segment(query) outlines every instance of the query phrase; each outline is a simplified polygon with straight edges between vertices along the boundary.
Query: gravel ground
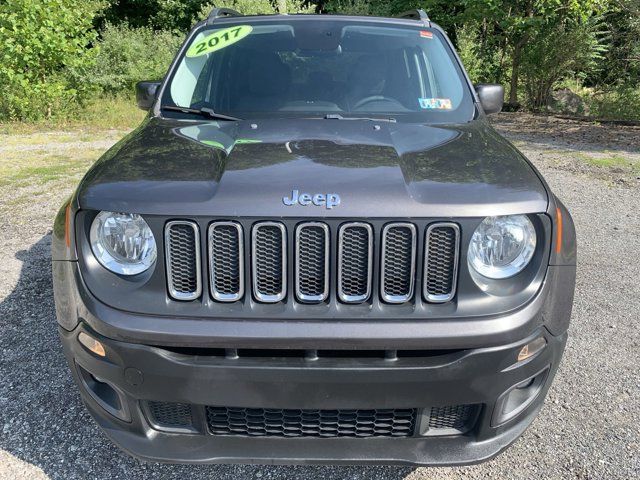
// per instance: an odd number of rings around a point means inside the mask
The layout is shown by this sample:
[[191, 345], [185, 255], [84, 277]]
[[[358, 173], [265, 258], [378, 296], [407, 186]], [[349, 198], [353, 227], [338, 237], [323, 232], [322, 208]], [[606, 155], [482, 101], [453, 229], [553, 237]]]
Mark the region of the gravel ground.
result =
[[[174, 466], [139, 462], [125, 455], [109, 443], [83, 408], [65, 363], [56, 333], [49, 262], [50, 230], [53, 215], [74, 182], [53, 183], [27, 203], [13, 204], [15, 192], [11, 186], [0, 187], [0, 229], [1, 235], [0, 298], [0, 479], [147, 478], [243, 478], [366, 479], [414, 479], [495, 478], [499, 479], [570, 478], [632, 479], [640, 477], [640, 264], [640, 182], [631, 172], [585, 165], [583, 154], [597, 156], [613, 151], [634, 163], [640, 160], [640, 130], [500, 114], [496, 126], [515, 141], [543, 173], [550, 184], [571, 210], [577, 225], [580, 246], [577, 290], [570, 338], [561, 368], [538, 419], [514, 446], [491, 462], [472, 467], [427, 469], [379, 467]], [[21, 139], [3, 137], [0, 145], [22, 145]], [[74, 139], [70, 144], [76, 149], [83, 142]]]

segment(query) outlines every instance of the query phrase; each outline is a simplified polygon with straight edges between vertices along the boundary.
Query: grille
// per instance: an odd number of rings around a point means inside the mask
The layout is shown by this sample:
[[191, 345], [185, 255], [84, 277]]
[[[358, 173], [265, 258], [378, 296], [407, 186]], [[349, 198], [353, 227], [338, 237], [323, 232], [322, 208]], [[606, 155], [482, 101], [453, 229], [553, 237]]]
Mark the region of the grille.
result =
[[211, 293], [213, 298], [219, 301], [228, 302], [240, 300], [244, 293], [244, 258], [242, 227], [234, 222], [217, 222], [209, 226], [209, 249], [211, 285]]
[[256, 299], [263, 302], [272, 303], [282, 300], [286, 295], [286, 231], [284, 225], [274, 222], [263, 222], [254, 226], [252, 240], [253, 282], [254, 295]]
[[339, 236], [338, 269], [338, 295], [343, 302], [352, 303], [363, 302], [369, 298], [371, 290], [373, 243], [372, 227], [364, 223], [349, 223], [341, 226]]
[[199, 232], [196, 223], [185, 221], [171, 221], [166, 224], [165, 231], [167, 280], [169, 293], [176, 300], [192, 300], [197, 298], [201, 295], [200, 251]]
[[189, 429], [193, 427], [192, 410], [190, 404], [164, 402], [150, 401], [147, 404], [150, 420], [157, 428], [166, 430], [177, 429]]
[[381, 276], [382, 298], [389, 303], [402, 303], [408, 301], [413, 296], [415, 268], [416, 230], [414, 225], [405, 223], [393, 224], [385, 226], [382, 236], [382, 253]]
[[322, 302], [328, 297], [329, 289], [329, 230], [327, 225], [322, 223], [305, 223], [296, 228], [296, 294], [299, 300], [305, 302]]
[[437, 430], [440, 432], [431, 432], [441, 434], [446, 432], [459, 433], [464, 433], [471, 429], [477, 417], [478, 409], [478, 405], [453, 405], [455, 406], [434, 407], [430, 408], [428, 425], [429, 431]]
[[424, 288], [425, 300], [436, 303], [442, 303], [451, 300], [455, 294], [457, 278], [459, 244], [460, 240], [459, 226], [452, 223], [442, 223], [429, 226], [426, 234]]
[[[252, 290], [255, 301], [265, 303], [276, 303], [287, 299], [289, 283], [297, 301], [304, 303], [321, 303], [330, 298], [330, 286], [335, 283], [337, 296], [341, 302], [355, 304], [369, 301], [372, 297], [374, 278], [376, 292], [381, 301], [391, 304], [411, 302], [419, 291], [428, 303], [443, 303], [452, 300], [456, 295], [461, 233], [457, 223], [439, 222], [420, 227], [408, 222], [388, 223], [376, 231], [369, 223], [359, 222], [344, 223], [337, 228], [335, 254], [331, 244], [332, 222], [311, 221], [298, 224], [291, 235], [292, 247], [287, 246], [289, 236], [283, 222], [267, 221], [250, 224], [227, 220], [212, 222], [207, 229], [208, 273], [210, 295], [216, 302], [232, 302], [242, 300], [247, 290]], [[202, 290], [199, 229], [195, 222], [186, 219], [167, 222], [165, 229], [165, 255], [169, 296], [177, 300], [194, 300], [200, 297]], [[422, 231], [426, 231], [424, 246], [418, 240]], [[250, 243], [245, 244], [245, 231], [250, 231]], [[374, 255], [380, 255], [379, 265], [373, 262]], [[374, 250], [375, 240], [380, 240], [380, 247]], [[245, 263], [245, 258], [251, 258], [250, 268]], [[289, 254], [293, 259], [293, 265], [288, 265]]]
[[319, 437], [324, 438], [347, 437], [409, 437], [413, 435], [416, 417], [416, 409], [341, 410], [315, 410], [207, 407], [206, 414], [209, 430], [214, 435], [262, 436], [283, 437]]

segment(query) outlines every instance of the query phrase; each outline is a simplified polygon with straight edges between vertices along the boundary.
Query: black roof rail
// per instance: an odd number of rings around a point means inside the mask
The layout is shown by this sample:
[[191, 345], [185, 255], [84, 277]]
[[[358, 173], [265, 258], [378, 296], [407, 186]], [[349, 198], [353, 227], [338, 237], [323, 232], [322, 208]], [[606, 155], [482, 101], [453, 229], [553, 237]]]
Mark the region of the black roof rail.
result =
[[401, 18], [417, 20], [425, 22], [429, 22], [430, 20], [426, 12], [422, 9], [413, 9], [415, 10], [410, 10], [397, 15], [398, 18]]
[[214, 20], [221, 17], [236, 16], [243, 16], [243, 14], [233, 9], [227, 8], [221, 7], [223, 8], [214, 8], [210, 13], [207, 18], [207, 20]]

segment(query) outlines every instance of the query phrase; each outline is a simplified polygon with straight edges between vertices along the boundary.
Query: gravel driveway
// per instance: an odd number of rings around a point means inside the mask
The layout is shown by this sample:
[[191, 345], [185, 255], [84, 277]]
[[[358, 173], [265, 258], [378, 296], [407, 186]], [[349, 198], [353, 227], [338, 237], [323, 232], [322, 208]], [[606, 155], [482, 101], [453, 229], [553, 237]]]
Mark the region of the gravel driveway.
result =
[[[325, 467], [220, 466], [177, 466], [141, 463], [127, 456], [108, 442], [84, 409], [68, 371], [56, 333], [49, 262], [50, 230], [54, 213], [72, 187], [74, 180], [47, 184], [27, 202], [16, 202], [16, 189], [5, 183], [0, 188], [1, 259], [0, 266], [0, 479], [147, 478], [264, 478], [344, 479], [557, 478], [631, 479], [640, 477], [640, 180], [629, 169], [618, 171], [585, 164], [584, 156], [621, 155], [632, 164], [640, 163], [640, 130], [564, 122], [557, 124], [513, 116], [501, 115], [497, 121], [498, 127], [509, 135], [539, 168], [573, 214], [578, 229], [579, 263], [577, 291], [570, 337], [564, 360], [544, 407], [535, 423], [511, 449], [489, 463], [465, 468]], [[69, 141], [75, 150], [79, 141]], [[0, 145], [11, 143], [1, 138]]]

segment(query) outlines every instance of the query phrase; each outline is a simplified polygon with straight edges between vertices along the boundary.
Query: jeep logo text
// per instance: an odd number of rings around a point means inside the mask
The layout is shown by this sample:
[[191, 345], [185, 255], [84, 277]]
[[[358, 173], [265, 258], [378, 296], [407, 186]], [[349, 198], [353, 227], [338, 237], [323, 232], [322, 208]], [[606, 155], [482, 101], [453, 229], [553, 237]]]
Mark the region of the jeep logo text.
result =
[[294, 189], [290, 197], [285, 196], [282, 200], [285, 205], [290, 206], [297, 204], [304, 206], [312, 204], [316, 206], [324, 206], [328, 209], [332, 209], [334, 207], [339, 205], [341, 201], [339, 195], [334, 193], [323, 194], [319, 193], [317, 194], [301, 193], [296, 189]]

